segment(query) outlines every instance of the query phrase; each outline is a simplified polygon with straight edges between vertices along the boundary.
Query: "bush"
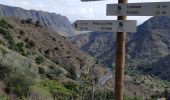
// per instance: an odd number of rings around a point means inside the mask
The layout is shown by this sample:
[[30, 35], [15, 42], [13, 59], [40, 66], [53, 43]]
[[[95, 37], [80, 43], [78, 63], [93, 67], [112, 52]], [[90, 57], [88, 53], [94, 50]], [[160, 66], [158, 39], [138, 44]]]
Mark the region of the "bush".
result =
[[11, 66], [8, 66], [0, 64], [0, 72], [1, 76], [0, 74], [0, 80], [5, 80], [9, 78], [12, 71], [13, 70], [9, 67]]
[[56, 50], [59, 50], [59, 48], [57, 47], [53, 48]]
[[64, 85], [66, 88], [71, 90], [72, 91], [77, 91], [78, 93], [78, 84], [74, 82], [68, 81], [70, 82], [65, 82]]
[[32, 24], [32, 20], [33, 19], [29, 18], [25, 20], [26, 23], [31, 24]]
[[7, 20], [1, 19], [0, 20], [0, 27], [7, 28], [5, 29], [12, 28], [13, 28], [13, 26], [7, 22], [5, 21]]
[[41, 87], [43, 87], [47, 89], [52, 95], [54, 100], [72, 100], [70, 99], [72, 94], [71, 93], [70, 91], [63, 86], [60, 82], [53, 80], [45, 80], [41, 82]]
[[27, 42], [26, 47], [27, 48], [34, 48], [35, 46], [35, 45], [34, 41], [28, 39], [28, 38], [24, 40], [26, 41], [24, 42]]
[[50, 50], [48, 49], [49, 50], [45, 50], [44, 52], [46, 56], [50, 54]]
[[22, 35], [24, 35], [25, 32], [22, 30], [20, 30], [19, 34]]
[[44, 58], [41, 56], [39, 56], [35, 58], [36, 62], [36, 64], [40, 64], [44, 62]]
[[38, 67], [39, 73], [43, 75], [47, 74], [46, 73], [45, 69], [42, 67]]
[[32, 79], [29, 77], [25, 75], [19, 74], [17, 75], [12, 76], [9, 80], [10, 80], [8, 83], [8, 85], [10, 92], [14, 93], [15, 95], [21, 99], [24, 97], [27, 97], [28, 96], [30, 92], [30, 88], [33, 83]]
[[36, 28], [37, 27], [41, 26], [39, 21], [36, 21], [35, 24]]
[[74, 80], [78, 79], [77, 78], [76, 72], [76, 68], [73, 66], [72, 65], [69, 71], [70, 73], [69, 77], [73, 79]]
[[3, 95], [4, 96], [0, 96], [0, 100], [9, 100], [7, 96]]
[[99, 91], [101, 90], [96, 90], [94, 93], [95, 100], [110, 100], [114, 98], [114, 92], [109, 90]]
[[10, 45], [10, 47], [9, 48], [16, 51], [17, 52], [24, 56], [26, 56], [27, 55], [24, 50], [24, 43], [23, 42], [15, 44], [15, 42], [11, 42]]
[[54, 66], [49, 66], [49, 70], [47, 72], [47, 77], [51, 79], [56, 79], [64, 72], [62, 70]]
[[6, 40], [8, 40], [9, 46], [10, 44], [9, 48], [18, 52], [22, 54], [22, 55], [26, 55], [26, 54], [23, 47], [24, 47], [24, 43], [20, 42], [22, 43], [18, 43], [16, 44], [9, 31], [6, 30], [2, 28], [0, 28], [0, 31], [3, 35]]

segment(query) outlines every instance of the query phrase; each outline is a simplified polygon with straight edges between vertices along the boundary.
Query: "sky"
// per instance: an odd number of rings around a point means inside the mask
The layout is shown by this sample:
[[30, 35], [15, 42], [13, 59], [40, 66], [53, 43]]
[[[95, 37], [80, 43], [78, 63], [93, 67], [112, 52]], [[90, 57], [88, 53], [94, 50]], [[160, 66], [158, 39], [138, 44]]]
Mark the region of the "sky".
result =
[[[37, 10], [49, 12], [53, 12], [57, 14], [60, 14], [67, 17], [71, 22], [74, 22], [76, 20], [116, 20], [116, 17], [112, 16], [106, 16], [106, 4], [110, 4], [117, 3], [118, 0], [109, 0], [90, 2], [82, 2], [79, 0], [0, 0], [0, 4], [4, 4], [5, 5], [19, 7], [29, 10]], [[143, 23], [145, 21], [151, 17], [152, 16], [136, 16], [134, 17], [128, 17], [128, 20], [137, 20], [138, 25]], [[158, 2], [169, 1], [170, 3], [170, 0], [128, 0], [129, 3], [133, 3], [150, 2]]]

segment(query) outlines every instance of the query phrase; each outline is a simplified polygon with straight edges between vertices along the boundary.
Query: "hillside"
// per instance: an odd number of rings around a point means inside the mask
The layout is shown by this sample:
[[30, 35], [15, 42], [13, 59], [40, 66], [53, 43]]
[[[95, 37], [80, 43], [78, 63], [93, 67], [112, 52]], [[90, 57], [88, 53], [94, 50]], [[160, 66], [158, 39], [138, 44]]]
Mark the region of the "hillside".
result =
[[76, 34], [76, 32], [72, 27], [70, 21], [67, 19], [68, 18], [59, 14], [52, 13], [40, 11], [30, 10], [26, 10], [21, 8], [15, 7], [6, 6], [1, 4], [0, 5], [0, 16], [4, 16], [11, 17], [9, 16], [15, 17], [21, 19], [26, 19], [31, 18], [34, 22], [39, 21], [42, 25], [47, 26], [48, 26], [48, 28], [54, 31], [59, 33], [61, 35], [67, 36], [71, 36]]
[[130, 60], [134, 60], [131, 62], [135, 65], [144, 64], [151, 64], [155, 62], [161, 58], [167, 56], [170, 52], [170, 39], [169, 41], [170, 36], [169, 31], [170, 33], [169, 27], [170, 29], [170, 18], [168, 17], [153, 17], [138, 27], [138, 29], [137, 33], [134, 33], [133, 38], [134, 39], [127, 43], [127, 53], [129, 57]]
[[[73, 46], [68, 42], [64, 36], [62, 36], [55, 32], [50, 31], [48, 28], [36, 23], [29, 19], [21, 20], [11, 17], [0, 17], [0, 74], [1, 72], [0, 81], [0, 98], [6, 98], [6, 96], [15, 100], [15, 98], [30, 98], [31, 100], [35, 100], [32, 98], [36, 98], [36, 100], [51, 100], [56, 98], [63, 98], [61, 95], [64, 95], [65, 99], [68, 98], [80, 98], [81, 95], [78, 92], [78, 84], [81, 84], [77, 80], [77, 74], [80, 70], [84, 71], [80, 73], [92, 73], [91, 75], [97, 77], [95, 78], [100, 78], [100, 76], [105, 75], [106, 69], [104, 65], [99, 63], [99, 62]], [[53, 97], [52, 95], [56, 94], [55, 90], [59, 92]], [[53, 90], [51, 90], [51, 86], [53, 86]]]

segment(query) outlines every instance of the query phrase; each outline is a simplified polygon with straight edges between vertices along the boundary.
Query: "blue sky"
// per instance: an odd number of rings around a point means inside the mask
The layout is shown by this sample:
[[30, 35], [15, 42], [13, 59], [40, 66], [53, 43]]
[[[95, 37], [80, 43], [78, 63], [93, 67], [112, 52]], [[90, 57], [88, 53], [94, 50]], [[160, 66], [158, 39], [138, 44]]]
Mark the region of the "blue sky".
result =
[[[106, 16], [106, 4], [115, 3], [117, 3], [117, 0], [109, 0], [93, 2], [80, 2], [80, 0], [0, 0], [0, 3], [6, 5], [20, 7], [30, 10], [30, 9], [39, 10], [43, 11], [54, 12], [58, 14], [60, 14], [64, 16], [67, 16], [71, 22], [74, 22], [76, 20], [101, 20], [108, 19], [112, 20], [117, 18], [116, 17], [110, 16]], [[142, 23], [150, 17], [142, 16], [137, 16], [135, 17], [128, 17], [129, 20], [138, 20], [138, 24], [140, 24]], [[170, 0], [128, 0], [129, 3], [142, 2], [155, 2], [170, 1]]]

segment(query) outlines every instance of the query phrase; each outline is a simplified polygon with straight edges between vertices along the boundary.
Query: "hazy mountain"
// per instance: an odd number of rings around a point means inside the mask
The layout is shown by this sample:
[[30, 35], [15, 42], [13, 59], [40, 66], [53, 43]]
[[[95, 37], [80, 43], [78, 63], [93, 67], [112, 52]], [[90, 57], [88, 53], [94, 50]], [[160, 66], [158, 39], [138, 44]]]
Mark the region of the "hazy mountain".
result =
[[49, 28], [56, 32], [58, 32], [62, 35], [67, 36], [71, 36], [76, 34], [76, 32], [72, 27], [70, 21], [67, 19], [68, 18], [59, 14], [51, 13], [40, 11], [31, 10], [27, 10], [20, 8], [16, 7], [12, 7], [3, 5], [0, 4], [0, 16], [12, 16], [16, 17], [20, 19], [25, 19], [30, 18], [34, 20], [32, 21], [38, 21], [43, 25], [47, 25], [48, 27]]

